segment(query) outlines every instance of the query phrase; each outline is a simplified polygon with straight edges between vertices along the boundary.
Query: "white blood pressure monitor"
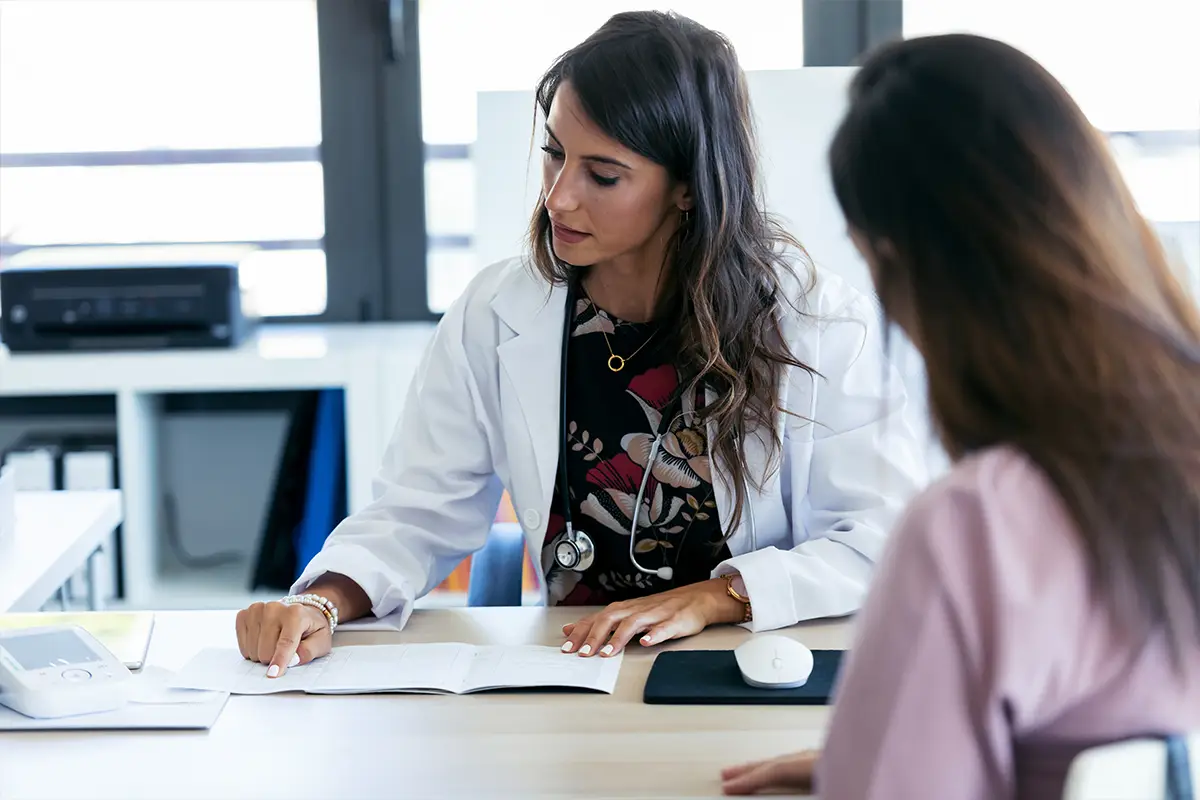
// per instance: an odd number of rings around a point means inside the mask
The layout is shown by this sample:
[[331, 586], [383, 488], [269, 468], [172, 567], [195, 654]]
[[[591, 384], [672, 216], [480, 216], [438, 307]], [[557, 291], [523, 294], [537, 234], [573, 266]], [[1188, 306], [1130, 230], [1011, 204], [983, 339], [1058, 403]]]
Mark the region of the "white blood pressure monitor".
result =
[[112, 710], [124, 705], [131, 672], [120, 660], [83, 628], [72, 624], [22, 629], [0, 630], [0, 703], [28, 717], [50, 718]]

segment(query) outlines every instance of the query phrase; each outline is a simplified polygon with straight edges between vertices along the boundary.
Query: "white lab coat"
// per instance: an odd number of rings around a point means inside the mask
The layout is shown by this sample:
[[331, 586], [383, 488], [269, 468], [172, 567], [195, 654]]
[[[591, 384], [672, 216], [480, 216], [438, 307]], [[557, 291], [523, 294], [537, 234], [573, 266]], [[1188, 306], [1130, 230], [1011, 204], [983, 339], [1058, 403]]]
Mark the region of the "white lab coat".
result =
[[[463, 558], [484, 546], [504, 488], [508, 489], [531, 552], [540, 556], [558, 466], [561, 333], [565, 318], [565, 287], [551, 287], [519, 257], [485, 268], [442, 319], [425, 353], [374, 485], [374, 501], [339, 524], [293, 586], [298, 593], [325, 572], [343, 573], [365, 589], [376, 617], [399, 610], [405, 622], [415, 600], [441, 583]], [[717, 566], [714, 575], [739, 570], [755, 609], [750, 630], [771, 630], [807, 619], [848, 614], [858, 609], [888, 532], [906, 502], [925, 483], [924, 457], [904, 413], [906, 394], [897, 370], [885, 362], [876, 304], [834, 274], [821, 274], [814, 288], [798, 301], [816, 320], [788, 311], [782, 325], [794, 355], [820, 375], [790, 369], [781, 387], [781, 405], [795, 415], [777, 415], [784, 445], [782, 462], [760, 492], [750, 489], [751, 508], [727, 542], [733, 557]], [[713, 489], [721, 519], [728, 519], [734, 499], [719, 463], [713, 463]], [[747, 448], [748, 467], [761, 475], [768, 453], [760, 437], [750, 436]]]

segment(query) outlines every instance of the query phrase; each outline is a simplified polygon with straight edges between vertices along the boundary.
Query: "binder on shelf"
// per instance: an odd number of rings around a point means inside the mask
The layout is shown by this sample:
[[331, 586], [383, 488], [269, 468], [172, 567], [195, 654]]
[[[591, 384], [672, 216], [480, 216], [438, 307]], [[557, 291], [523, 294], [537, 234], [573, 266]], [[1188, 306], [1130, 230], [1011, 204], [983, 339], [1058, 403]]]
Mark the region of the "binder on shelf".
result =
[[[106, 431], [92, 432], [72, 432], [34, 431], [26, 434], [4, 452], [3, 464], [14, 469], [17, 491], [102, 490], [118, 488], [116, 433]], [[97, 571], [100, 597], [106, 601], [124, 596], [121, 575], [121, 528], [118, 527], [101, 546]], [[66, 586], [70, 600], [86, 598], [86, 566], [71, 577]]]
[[0, 554], [15, 536], [15, 507], [16, 477], [14, 468], [4, 464], [0, 469]]
[[278, 466], [250, 585], [252, 591], [286, 591], [312, 556], [322, 547], [326, 536], [347, 513], [345, 470], [344, 397], [342, 390], [313, 390], [299, 393], [290, 413], [290, 420]]
[[[83, 440], [68, 440], [62, 459], [62, 488], [66, 490], [110, 490], [116, 488], [117, 480], [116, 471], [115, 440], [110, 444], [90, 438]], [[101, 598], [107, 601], [120, 596], [120, 572], [119, 529], [114, 529], [102, 544], [96, 567], [96, 577]], [[86, 593], [86, 568], [82, 574], [76, 574], [71, 581], [72, 597]]]
[[58, 488], [58, 466], [61, 449], [52, 442], [34, 440], [30, 438], [21, 440], [5, 452], [4, 465], [13, 468], [17, 491], [50, 491]]
[[[15, 491], [53, 491], [59, 489], [61, 474], [61, 443], [53, 436], [41, 433], [33, 433], [24, 435], [4, 452], [3, 468], [9, 471]], [[71, 581], [67, 585], [69, 591]]]

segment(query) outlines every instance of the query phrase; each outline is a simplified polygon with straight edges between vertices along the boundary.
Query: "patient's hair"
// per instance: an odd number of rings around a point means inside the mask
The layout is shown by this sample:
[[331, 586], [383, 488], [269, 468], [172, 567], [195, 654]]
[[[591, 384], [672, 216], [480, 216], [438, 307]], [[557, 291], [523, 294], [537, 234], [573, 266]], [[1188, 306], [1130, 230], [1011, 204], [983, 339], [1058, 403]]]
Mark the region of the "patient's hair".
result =
[[1000, 42], [968, 35], [945, 35], [891, 43], [870, 54], [852, 82], [849, 110], [830, 149], [834, 190], [850, 226], [872, 250], [876, 283], [885, 311], [906, 329], [925, 356], [932, 412], [945, 448], [955, 458], [992, 445], [1010, 445], [1026, 453], [1052, 481], [1072, 514], [1090, 562], [1095, 588], [1123, 624], [1166, 627], [1176, 645], [1193, 628], [1200, 637], [1200, 316], [1136, 205], [1103, 139], [1059, 83], [1030, 57]]

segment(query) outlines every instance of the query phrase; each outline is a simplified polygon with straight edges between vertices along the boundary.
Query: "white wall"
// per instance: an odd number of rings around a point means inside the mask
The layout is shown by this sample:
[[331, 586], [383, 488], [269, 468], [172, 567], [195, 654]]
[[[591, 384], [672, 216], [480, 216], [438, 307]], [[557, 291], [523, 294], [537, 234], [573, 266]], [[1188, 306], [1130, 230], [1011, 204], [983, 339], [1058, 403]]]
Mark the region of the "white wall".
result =
[[1188, 222], [1159, 223], [1155, 226], [1163, 242], [1167, 255], [1178, 268], [1178, 273], [1185, 282], [1194, 299], [1200, 303], [1200, 221]]

